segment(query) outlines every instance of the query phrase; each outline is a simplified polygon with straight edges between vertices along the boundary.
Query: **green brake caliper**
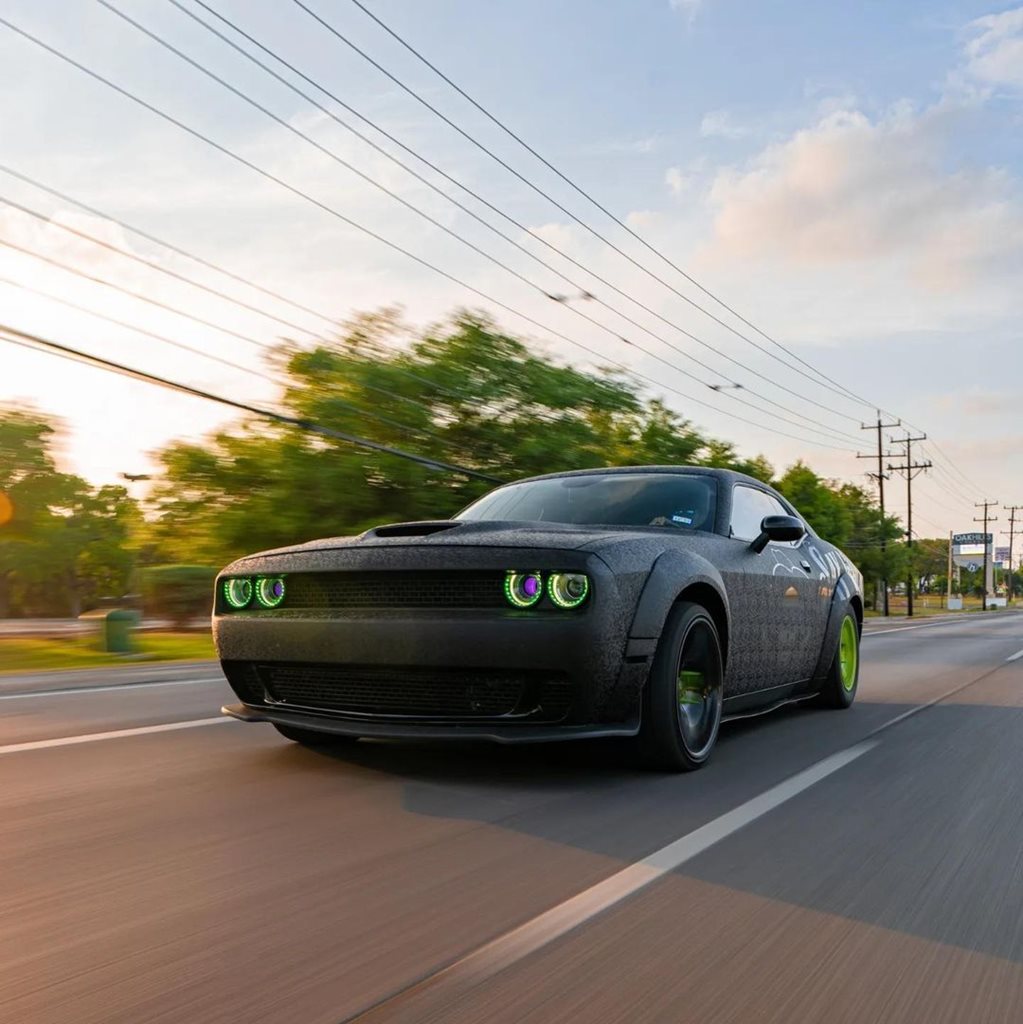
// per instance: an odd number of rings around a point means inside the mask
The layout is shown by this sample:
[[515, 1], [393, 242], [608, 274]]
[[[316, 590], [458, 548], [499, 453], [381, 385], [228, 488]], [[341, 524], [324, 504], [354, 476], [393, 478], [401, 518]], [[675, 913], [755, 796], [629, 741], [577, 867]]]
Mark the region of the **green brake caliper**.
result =
[[679, 672], [677, 687], [678, 702], [680, 706], [701, 704], [705, 698], [706, 688], [703, 672], [692, 670], [683, 670]]

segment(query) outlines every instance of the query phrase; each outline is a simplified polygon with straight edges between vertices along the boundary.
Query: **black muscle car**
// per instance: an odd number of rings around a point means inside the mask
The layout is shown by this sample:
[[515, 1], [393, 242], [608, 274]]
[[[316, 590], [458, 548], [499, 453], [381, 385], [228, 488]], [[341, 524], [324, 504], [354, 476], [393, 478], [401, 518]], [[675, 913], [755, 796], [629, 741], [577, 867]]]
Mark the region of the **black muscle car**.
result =
[[840, 550], [818, 538], [783, 497], [758, 480], [726, 470], [655, 466], [579, 471], [538, 477], [498, 487], [451, 519], [380, 526], [355, 537], [326, 539], [246, 557], [227, 567], [217, 580], [213, 630], [223, 669], [240, 702], [223, 711], [245, 721], [272, 723], [289, 739], [313, 745], [361, 737], [474, 738], [510, 742], [632, 735], [651, 766], [672, 770], [697, 768], [708, 759], [722, 721], [809, 699], [832, 708], [847, 708], [855, 698], [863, 607], [860, 574]]

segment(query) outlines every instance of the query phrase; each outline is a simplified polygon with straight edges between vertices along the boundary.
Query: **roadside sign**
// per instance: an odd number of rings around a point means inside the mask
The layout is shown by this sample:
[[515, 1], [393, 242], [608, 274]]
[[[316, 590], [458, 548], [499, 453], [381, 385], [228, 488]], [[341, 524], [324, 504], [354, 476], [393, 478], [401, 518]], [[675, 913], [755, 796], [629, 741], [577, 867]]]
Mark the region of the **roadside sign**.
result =
[[981, 568], [986, 559], [990, 573], [994, 562], [994, 538], [992, 533], [970, 532], [952, 535], [952, 560], [954, 564], [973, 572]]

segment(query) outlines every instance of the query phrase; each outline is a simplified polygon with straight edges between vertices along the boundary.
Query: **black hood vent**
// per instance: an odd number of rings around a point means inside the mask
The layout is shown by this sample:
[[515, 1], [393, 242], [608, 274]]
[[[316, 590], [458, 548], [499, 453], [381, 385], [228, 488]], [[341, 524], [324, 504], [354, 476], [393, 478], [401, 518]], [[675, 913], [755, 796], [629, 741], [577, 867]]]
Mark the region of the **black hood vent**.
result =
[[462, 522], [447, 520], [441, 521], [426, 521], [394, 524], [370, 529], [363, 534], [362, 538], [382, 537], [408, 537], [427, 536], [460, 526]]

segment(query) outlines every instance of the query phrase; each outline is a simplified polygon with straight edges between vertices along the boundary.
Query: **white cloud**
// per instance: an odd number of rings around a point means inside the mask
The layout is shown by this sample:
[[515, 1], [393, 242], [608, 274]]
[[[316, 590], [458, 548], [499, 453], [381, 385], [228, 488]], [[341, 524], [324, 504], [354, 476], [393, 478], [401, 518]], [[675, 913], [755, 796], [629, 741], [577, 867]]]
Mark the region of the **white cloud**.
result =
[[967, 390], [959, 390], [956, 394], [939, 396], [936, 400], [936, 404], [945, 411], [959, 415], [978, 416], [993, 416], [1016, 412], [1020, 404], [1019, 396], [1010, 391], [982, 388], [975, 386]]
[[679, 167], [669, 167], [665, 173], [665, 183], [672, 194], [678, 196], [688, 191], [692, 186], [692, 176], [685, 174]]
[[727, 110], [717, 110], [709, 112], [702, 118], [699, 130], [701, 137], [720, 138], [734, 140], [742, 138], [749, 134], [748, 128], [736, 122], [733, 116]]
[[889, 271], [924, 291], [941, 294], [963, 290], [988, 275], [1001, 279], [1023, 268], [1023, 205], [1018, 184], [998, 169], [976, 167], [948, 170], [944, 163], [952, 128], [962, 111], [942, 105], [920, 112], [902, 104], [876, 120], [857, 110], [838, 111], [764, 150], [743, 167], [720, 170], [708, 195], [715, 215], [714, 238], [708, 252], [718, 259], [781, 260], [791, 267], [812, 268], [886, 263]]
[[975, 35], [966, 45], [967, 71], [976, 78], [987, 83], [1023, 86], [1023, 6], [1000, 13], [984, 16], [970, 23], [968, 29]]
[[683, 13], [687, 18], [689, 24], [692, 25], [702, 4], [702, 0], [669, 0], [669, 5], [672, 10]]

